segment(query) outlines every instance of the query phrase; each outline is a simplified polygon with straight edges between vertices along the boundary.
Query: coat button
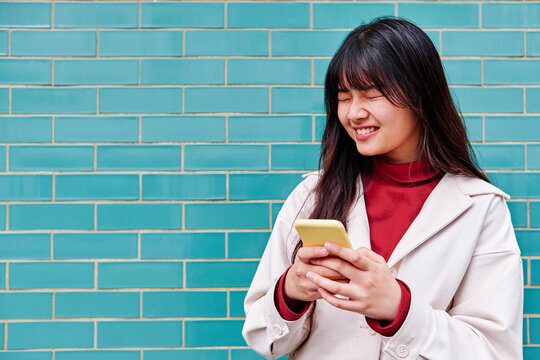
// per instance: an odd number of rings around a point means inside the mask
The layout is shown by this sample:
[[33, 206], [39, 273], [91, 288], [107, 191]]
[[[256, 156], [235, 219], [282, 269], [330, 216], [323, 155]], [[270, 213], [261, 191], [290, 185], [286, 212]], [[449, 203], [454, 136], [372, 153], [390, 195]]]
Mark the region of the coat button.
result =
[[397, 277], [397, 273], [398, 273], [396, 268], [392, 267], [390, 270], [392, 274], [394, 277], [395, 278]]
[[278, 336], [283, 334], [283, 330], [282, 327], [277, 324], [274, 324], [272, 328], [273, 333]]
[[409, 352], [409, 350], [407, 346], [405, 345], [399, 345], [396, 349], [396, 353], [399, 357], [404, 358], [408, 356]]

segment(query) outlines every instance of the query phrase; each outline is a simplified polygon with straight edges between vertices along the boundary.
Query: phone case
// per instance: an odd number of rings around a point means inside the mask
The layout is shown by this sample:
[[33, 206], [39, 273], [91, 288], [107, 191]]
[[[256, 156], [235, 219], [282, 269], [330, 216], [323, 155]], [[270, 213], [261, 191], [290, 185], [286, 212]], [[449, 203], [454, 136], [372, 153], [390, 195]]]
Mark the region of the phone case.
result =
[[294, 225], [305, 247], [306, 246], [324, 246], [325, 242], [329, 241], [351, 249], [353, 248], [350, 242], [346, 231], [342, 223], [338, 220], [314, 219], [301, 219], [295, 221]]

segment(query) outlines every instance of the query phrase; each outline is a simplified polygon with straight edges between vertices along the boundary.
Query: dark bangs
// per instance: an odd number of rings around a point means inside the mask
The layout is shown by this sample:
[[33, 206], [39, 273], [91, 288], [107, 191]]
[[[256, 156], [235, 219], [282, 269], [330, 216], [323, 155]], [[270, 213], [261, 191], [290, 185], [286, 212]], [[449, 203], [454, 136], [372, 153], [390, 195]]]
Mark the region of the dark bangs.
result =
[[[381, 47], [386, 48], [390, 44], [374, 44], [372, 39], [367, 39], [362, 35], [353, 32], [347, 37], [342, 46], [335, 55], [328, 67], [326, 78], [326, 93], [331, 97], [337, 99], [337, 95], [340, 90], [353, 90], [364, 91], [373, 88], [377, 90], [396, 106], [413, 108], [414, 107], [410, 100], [405, 95], [404, 89], [399, 87], [400, 83], [398, 68], [398, 64], [394, 63], [391, 59], [382, 55]], [[374, 39], [382, 41], [387, 39]]]

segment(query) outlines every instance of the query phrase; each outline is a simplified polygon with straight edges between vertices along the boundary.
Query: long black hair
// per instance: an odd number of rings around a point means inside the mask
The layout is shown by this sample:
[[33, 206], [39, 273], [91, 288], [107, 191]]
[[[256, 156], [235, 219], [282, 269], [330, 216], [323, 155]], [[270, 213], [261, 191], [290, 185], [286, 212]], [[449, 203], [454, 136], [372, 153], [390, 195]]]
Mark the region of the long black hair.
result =
[[460, 174], [479, 178], [488, 181], [487, 177], [478, 167], [468, 140], [463, 122], [453, 102], [438, 53], [430, 39], [420, 28], [405, 20], [392, 18], [379, 18], [370, 23], [359, 26], [348, 35], [330, 62], [325, 81], [325, 102], [327, 121], [322, 140], [322, 148], [319, 166], [323, 171], [315, 190], [315, 205], [310, 218], [339, 219], [345, 226], [349, 212], [357, 197], [357, 179], [360, 174], [369, 176], [372, 171], [371, 157], [359, 153], [354, 142], [340, 123], [337, 112], [338, 102], [338, 91], [344, 89], [366, 90], [370, 88], [376, 88], [394, 105], [411, 109], [418, 121], [420, 129], [419, 146], [420, 158], [426, 158], [434, 169], [445, 173]]

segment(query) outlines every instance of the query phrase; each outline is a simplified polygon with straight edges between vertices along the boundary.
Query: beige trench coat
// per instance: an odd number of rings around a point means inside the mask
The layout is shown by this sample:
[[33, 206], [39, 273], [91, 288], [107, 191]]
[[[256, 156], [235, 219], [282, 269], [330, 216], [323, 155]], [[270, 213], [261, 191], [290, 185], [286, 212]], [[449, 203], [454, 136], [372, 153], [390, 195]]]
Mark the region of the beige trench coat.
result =
[[[273, 299], [275, 285], [278, 279], [291, 264], [290, 257], [299, 238], [292, 224], [296, 218], [307, 218], [313, 205], [312, 191], [319, 176], [313, 172], [290, 195], [278, 215], [273, 231], [245, 300], [246, 319], [243, 334], [249, 346], [265, 357], [273, 359], [286, 355], [294, 359], [345, 359], [368, 360], [436, 359], [451, 360], [522, 359], [522, 343], [523, 276], [520, 254], [505, 200], [508, 196], [496, 187], [479, 179], [446, 174], [428, 197], [420, 212], [398, 244], [387, 263], [393, 273], [410, 287], [412, 298], [408, 316], [398, 332], [392, 337], [385, 337], [371, 330], [362, 315], [335, 308], [323, 300], [319, 300], [297, 321], [284, 321], [276, 310]], [[349, 237], [354, 247], [370, 247], [368, 222], [363, 197], [359, 197], [347, 221]]]

